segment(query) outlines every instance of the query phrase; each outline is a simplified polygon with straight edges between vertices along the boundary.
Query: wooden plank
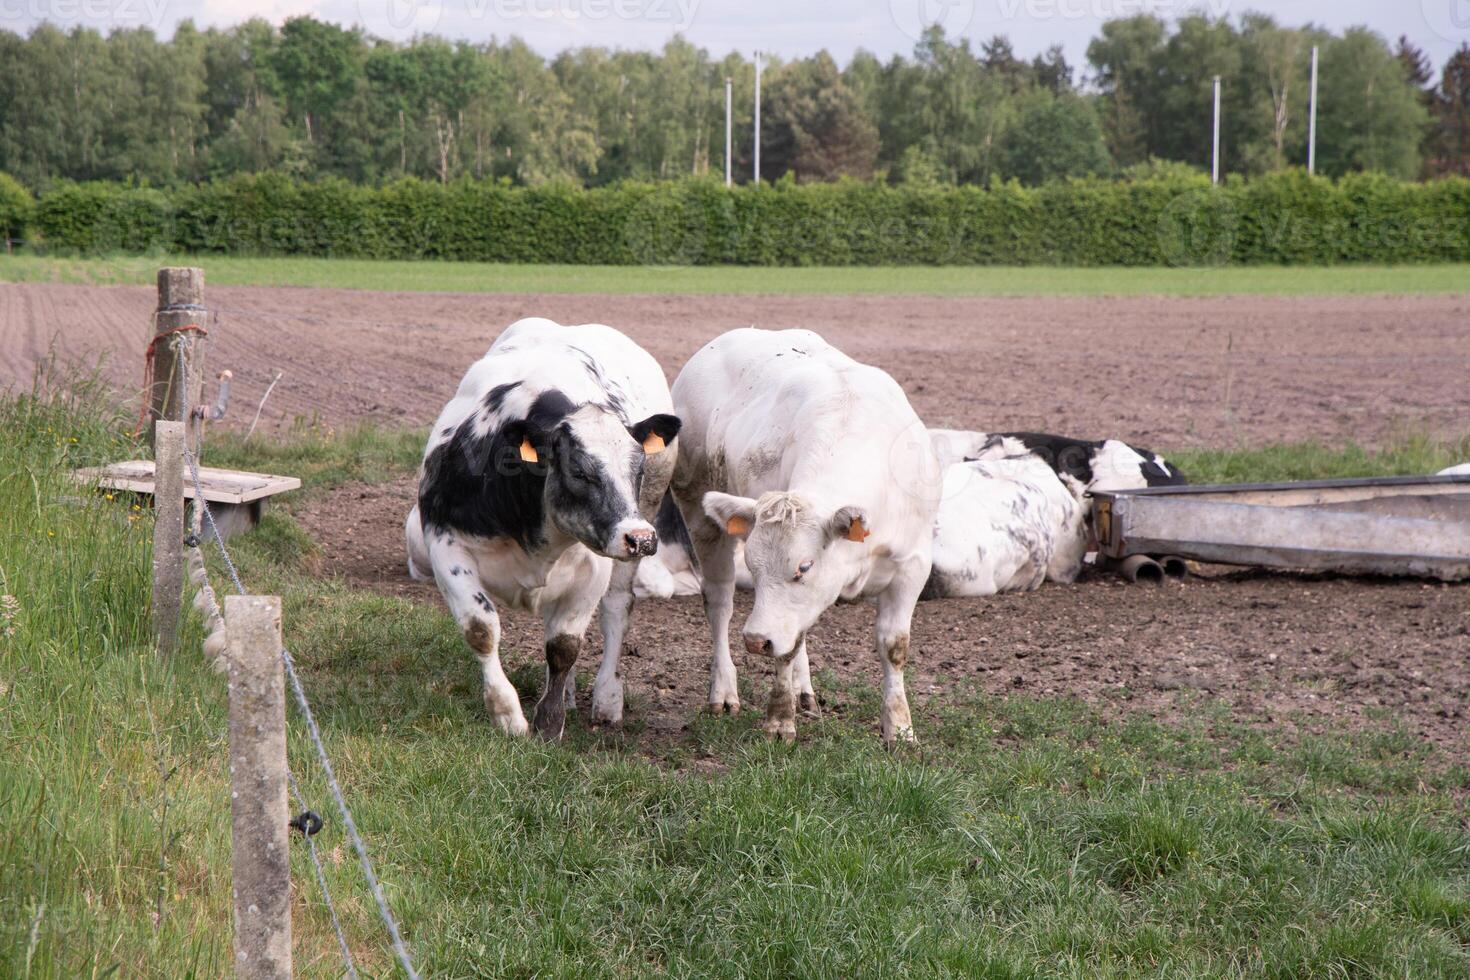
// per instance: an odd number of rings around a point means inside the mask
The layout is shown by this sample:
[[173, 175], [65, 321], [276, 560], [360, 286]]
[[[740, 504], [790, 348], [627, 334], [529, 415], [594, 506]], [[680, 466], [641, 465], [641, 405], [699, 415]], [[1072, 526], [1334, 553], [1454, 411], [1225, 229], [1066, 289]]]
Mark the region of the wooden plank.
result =
[[[206, 467], [200, 467], [199, 476], [205, 499], [212, 503], [244, 504], [301, 488], [301, 481], [294, 477]], [[152, 461], [133, 460], [102, 467], [86, 468], [73, 471], [72, 478], [77, 482], [102, 488], [150, 494], [154, 494], [154, 466]], [[196, 494], [191, 472], [184, 481], [184, 497], [191, 500]]]

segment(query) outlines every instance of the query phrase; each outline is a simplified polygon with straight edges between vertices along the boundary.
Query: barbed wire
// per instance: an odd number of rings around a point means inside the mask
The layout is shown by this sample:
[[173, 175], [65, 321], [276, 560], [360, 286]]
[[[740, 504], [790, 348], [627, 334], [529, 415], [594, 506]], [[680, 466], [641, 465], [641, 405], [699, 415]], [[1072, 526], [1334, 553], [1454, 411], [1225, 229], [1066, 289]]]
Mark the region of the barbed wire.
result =
[[[395, 955], [409, 980], [419, 980], [397, 922], [391, 911], [375, 871], [364, 840], [358, 830], [339, 783], [289, 649], [283, 645], [280, 654], [299, 712], [303, 718], [344, 827], [352, 844], [382, 919], [388, 931]], [[190, 470], [195, 492], [194, 502], [215, 542], [231, 581], [239, 595], [248, 595], [235, 563], [227, 548], [204, 494], [200, 472], [199, 451], [202, 447], [202, 424], [196, 423], [194, 445], [185, 444], [184, 456]], [[350, 974], [357, 975], [315, 848], [308, 833], [308, 839], [319, 882]], [[189, 365], [187, 359], [180, 357], [175, 362], [179, 364], [183, 395], [181, 402], [186, 420], [191, 418], [192, 408], [189, 403]], [[293, 775], [287, 769], [288, 778], [300, 804], [305, 806]]]

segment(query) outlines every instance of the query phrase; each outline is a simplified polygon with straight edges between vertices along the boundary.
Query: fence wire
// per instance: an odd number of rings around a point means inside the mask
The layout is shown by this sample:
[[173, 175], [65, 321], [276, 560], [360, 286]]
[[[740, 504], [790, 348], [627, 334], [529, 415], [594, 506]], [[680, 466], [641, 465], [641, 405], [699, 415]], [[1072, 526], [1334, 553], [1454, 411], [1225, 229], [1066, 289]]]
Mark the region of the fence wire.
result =
[[[353, 846], [383, 922], [388, 932], [396, 958], [409, 980], [419, 980], [397, 922], [391, 911], [375, 871], [364, 840], [358, 830], [336, 776], [290, 651], [283, 644], [280, 654], [299, 712], [303, 718], [344, 827]], [[199, 456], [203, 440], [201, 419], [195, 426], [195, 443], [185, 446], [184, 455], [189, 468], [195, 492], [194, 505], [202, 511], [203, 521], [215, 543], [237, 594], [248, 594], [204, 496], [200, 471]], [[355, 978], [357, 974], [311, 835], [306, 834], [319, 883], [342, 951], [348, 974]], [[186, 358], [178, 357], [184, 396], [181, 400], [186, 421], [191, 418], [189, 364]], [[293, 792], [304, 808], [299, 788], [288, 768], [288, 774]]]

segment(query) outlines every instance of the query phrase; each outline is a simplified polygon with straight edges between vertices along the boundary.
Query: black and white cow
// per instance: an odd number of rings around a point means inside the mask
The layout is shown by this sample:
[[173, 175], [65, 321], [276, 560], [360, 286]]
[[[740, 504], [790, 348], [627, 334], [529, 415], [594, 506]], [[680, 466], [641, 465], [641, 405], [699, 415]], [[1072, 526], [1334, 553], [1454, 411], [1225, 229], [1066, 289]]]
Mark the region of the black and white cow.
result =
[[593, 693], [593, 721], [620, 722], [624, 692], [616, 664], [633, 605], [632, 585], [638, 561], [658, 549], [652, 519], [674, 470], [680, 420], [674, 415], [666, 378], [653, 358], [621, 333], [602, 325], [565, 326], [534, 317], [513, 323], [469, 371], [433, 427], [423, 461], [418, 503], [405, 522], [410, 574], [432, 575], [483, 671], [485, 705], [504, 732], [525, 735], [528, 727], [517, 695], [499, 660], [500, 625], [495, 602], [538, 613], [545, 626], [546, 685], [533, 717], [538, 734], [559, 739], [573, 694], [573, 669], [593, 613], [599, 609], [605, 651]]
[[1157, 453], [1131, 446], [1117, 439], [1090, 441], [1042, 433], [1021, 432], [992, 433], [947, 429], [930, 429], [935, 449], [944, 467], [964, 461], [1001, 459], [1029, 454], [1042, 459], [1059, 474], [1068, 474], [1077, 480], [1090, 492], [1107, 492], [1187, 483], [1183, 474]]
[[899, 385], [880, 369], [858, 363], [807, 330], [766, 331], [747, 327], [721, 335], [692, 356], [673, 384], [674, 404], [684, 426], [672, 490], [686, 523], [703, 579], [703, 594], [714, 647], [710, 709], [738, 712], [739, 700], [727, 633], [733, 609], [735, 543], [742, 539], [756, 594], [742, 634], [748, 653], [774, 660], [775, 677], [764, 728], [771, 734], [794, 740], [797, 700], [808, 714], [817, 711], [806, 652], [806, 633], [833, 601], [877, 598], [876, 645], [884, 670], [881, 722], [884, 741], [914, 737], [903, 677], [914, 605], [929, 575], [934, 517], [939, 503], [941, 472], [925, 430]]

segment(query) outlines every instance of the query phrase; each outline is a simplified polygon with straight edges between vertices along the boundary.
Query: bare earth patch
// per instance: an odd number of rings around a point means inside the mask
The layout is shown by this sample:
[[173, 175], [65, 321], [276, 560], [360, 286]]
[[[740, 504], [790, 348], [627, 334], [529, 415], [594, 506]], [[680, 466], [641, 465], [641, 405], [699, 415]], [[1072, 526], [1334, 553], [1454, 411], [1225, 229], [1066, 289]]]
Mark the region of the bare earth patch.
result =
[[[1381, 729], [1396, 726], [1462, 760], [1470, 751], [1470, 587], [1385, 580], [1217, 572], [1158, 589], [1097, 575], [1072, 586], [1048, 584], [1035, 593], [924, 602], [916, 612], [909, 685], [919, 723], [942, 705], [948, 679], [969, 676], [992, 695], [1075, 696], [1118, 714], [1136, 712], [1173, 720], [1200, 715], [1202, 702], [1218, 700], [1236, 719], [1286, 730], [1328, 734], [1343, 727]], [[298, 506], [296, 516], [322, 548], [322, 571], [364, 588], [425, 602], [440, 602], [435, 585], [410, 581], [403, 563], [402, 522], [416, 492], [412, 477], [384, 484], [346, 486]], [[665, 733], [677, 732], [707, 703], [709, 663], [704, 614], [698, 597], [639, 603], [623, 665], [630, 715]], [[809, 635], [813, 669], [876, 687], [881, 675], [872, 646], [873, 607], [855, 603], [832, 607]], [[502, 611], [503, 653], [508, 668], [541, 662], [541, 624], [527, 613]], [[770, 670], [736, 649], [737, 664], [759, 694], [744, 710], [763, 712]], [[827, 711], [851, 710], [846, 696], [817, 683]], [[749, 612], [749, 594], [738, 593], [734, 626]], [[578, 664], [584, 678], [596, 671], [595, 649]], [[876, 713], [853, 717], [876, 727]], [[478, 670], [464, 650], [466, 675]]]
[[[333, 425], [368, 420], [393, 426], [429, 424], [452, 393], [464, 370], [506, 325], [523, 316], [542, 315], [565, 322], [604, 322], [623, 330], [654, 353], [672, 377], [693, 352], [718, 333], [738, 326], [809, 327], [858, 358], [881, 366], [902, 383], [928, 425], [995, 429], [1037, 428], [1080, 436], [1120, 436], [1160, 450], [1315, 439], [1372, 443], [1408, 427], [1428, 434], [1463, 435], [1466, 426], [1465, 379], [1470, 376], [1470, 295], [1300, 298], [1035, 298], [647, 296], [390, 293], [281, 287], [208, 287], [208, 302], [221, 311], [212, 326], [209, 368], [235, 371], [235, 400], [227, 425], [245, 426], [276, 370], [284, 376], [266, 406], [265, 424], [280, 426], [302, 417]], [[107, 375], [127, 397], [135, 397], [154, 294], [150, 288], [33, 283], [0, 285], [0, 385], [25, 382], [52, 344], [62, 357], [108, 355]]]

